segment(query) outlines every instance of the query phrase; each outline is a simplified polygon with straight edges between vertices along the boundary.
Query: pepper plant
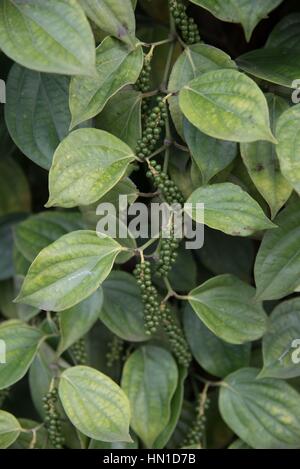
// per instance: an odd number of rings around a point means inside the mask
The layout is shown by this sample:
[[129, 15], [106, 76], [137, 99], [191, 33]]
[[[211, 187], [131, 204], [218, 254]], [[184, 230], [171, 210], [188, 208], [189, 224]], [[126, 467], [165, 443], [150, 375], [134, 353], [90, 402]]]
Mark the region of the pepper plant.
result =
[[[0, 201], [0, 448], [126, 448], [179, 449], [300, 448], [300, 109], [298, 88], [300, 77], [300, 16], [298, 3], [287, 0], [137, 0], [0, 0], [1, 120]], [[186, 249], [185, 240], [176, 237], [174, 217], [170, 218], [170, 236], [132, 237], [119, 209], [119, 196], [126, 196], [130, 206], [137, 201], [149, 207], [155, 202], [178, 206], [181, 214], [188, 211], [195, 224], [205, 225], [204, 245], [196, 249]], [[128, 236], [110, 236], [98, 230], [99, 203], [114, 205], [116, 218]], [[198, 208], [203, 203], [205, 216]]]

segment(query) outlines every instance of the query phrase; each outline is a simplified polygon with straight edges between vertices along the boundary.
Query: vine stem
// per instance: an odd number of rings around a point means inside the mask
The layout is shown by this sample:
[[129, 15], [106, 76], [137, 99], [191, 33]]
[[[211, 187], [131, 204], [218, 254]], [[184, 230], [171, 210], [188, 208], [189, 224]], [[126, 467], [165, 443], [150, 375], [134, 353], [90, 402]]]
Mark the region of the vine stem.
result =
[[164, 282], [167, 289], [167, 294], [165, 298], [163, 299], [162, 303], [166, 303], [171, 297], [173, 297], [179, 300], [188, 300], [190, 296], [180, 295], [176, 292], [175, 292], [170, 283], [167, 277], [164, 277]]
[[147, 47], [154, 48], [158, 46], [164, 45], [171, 42], [174, 42], [175, 38], [175, 35], [173, 35], [163, 40], [151, 43], [143, 43], [145, 42], [140, 43], [143, 47]]
[[192, 375], [198, 380], [203, 383], [209, 387], [211, 386], [218, 387], [224, 386], [226, 383], [223, 382], [225, 381], [211, 381], [204, 378], [196, 374]]

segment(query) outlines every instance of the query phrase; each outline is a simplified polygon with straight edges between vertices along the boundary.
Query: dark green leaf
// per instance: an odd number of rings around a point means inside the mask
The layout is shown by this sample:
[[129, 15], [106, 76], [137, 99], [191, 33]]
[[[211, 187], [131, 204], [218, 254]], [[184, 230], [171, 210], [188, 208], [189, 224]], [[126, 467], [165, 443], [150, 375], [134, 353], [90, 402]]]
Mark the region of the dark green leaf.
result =
[[251, 347], [250, 344], [236, 345], [225, 342], [212, 333], [197, 316], [188, 304], [184, 312], [184, 327], [186, 336], [193, 355], [199, 364], [209, 373], [215, 376], [224, 377], [236, 370], [249, 364]]
[[171, 402], [177, 386], [178, 380], [178, 370], [175, 361], [169, 352], [161, 348], [154, 346], [145, 346], [136, 350], [125, 363], [122, 380], [122, 387], [128, 397], [130, 402], [132, 415], [131, 420], [131, 425], [136, 434], [142, 439], [147, 448], [153, 447], [154, 443], [157, 438], [165, 428], [171, 417]]
[[297, 202], [289, 206], [276, 217], [275, 222], [278, 226], [277, 230], [272, 230], [266, 233], [264, 237], [258, 252], [255, 264], [255, 277], [257, 289], [257, 298], [260, 300], [269, 300], [281, 298], [293, 292], [299, 286], [300, 268], [300, 210], [299, 203]]

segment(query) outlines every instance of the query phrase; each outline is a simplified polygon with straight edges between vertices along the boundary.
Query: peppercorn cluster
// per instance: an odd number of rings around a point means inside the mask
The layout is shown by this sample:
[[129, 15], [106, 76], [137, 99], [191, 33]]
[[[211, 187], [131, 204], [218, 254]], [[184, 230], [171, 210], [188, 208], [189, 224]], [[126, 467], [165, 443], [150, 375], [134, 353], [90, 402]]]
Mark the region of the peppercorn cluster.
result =
[[140, 159], [144, 159], [150, 156], [153, 152], [156, 146], [160, 139], [162, 131], [165, 125], [165, 120], [167, 117], [167, 112], [166, 105], [161, 96], [156, 96], [156, 103], [149, 114], [146, 119], [144, 128], [142, 138], [138, 140], [136, 150], [136, 154]]
[[163, 327], [167, 334], [170, 344], [172, 351], [177, 359], [179, 364], [188, 367], [192, 359], [187, 342], [184, 336], [183, 332], [174, 315], [169, 305], [163, 302], [160, 306], [161, 319]]
[[62, 435], [62, 429], [61, 420], [56, 408], [58, 397], [58, 393], [56, 388], [54, 388], [46, 394], [46, 395], [43, 399], [43, 406], [46, 414], [45, 419], [45, 426], [48, 432], [50, 442], [54, 448], [59, 449], [63, 449], [64, 439]]
[[200, 444], [204, 434], [206, 420], [205, 411], [209, 408], [210, 401], [208, 397], [203, 404], [202, 400], [202, 396], [200, 396], [197, 405], [196, 412], [196, 416], [192, 425], [184, 441], [183, 446], [185, 447], [192, 446]]
[[177, 204], [183, 204], [185, 200], [183, 196], [180, 191], [176, 185], [162, 169], [161, 165], [160, 165], [154, 160], [148, 163], [149, 168], [146, 175], [153, 183], [156, 189], [160, 190], [161, 193], [166, 202], [170, 205]]
[[182, 0], [169, 0], [169, 6], [176, 25], [180, 31], [183, 39], [187, 44], [193, 44], [201, 41], [199, 32], [198, 27], [193, 18], [189, 17], [186, 12], [187, 7]]
[[123, 340], [116, 336], [115, 335], [109, 344], [109, 349], [106, 355], [107, 363], [108, 368], [112, 368], [114, 364], [120, 361], [123, 348], [124, 344]]
[[86, 339], [82, 338], [75, 342], [70, 349], [72, 355], [74, 359], [77, 364], [83, 365], [87, 363], [87, 356], [85, 340]]
[[168, 232], [168, 237], [162, 237], [160, 245], [158, 265], [157, 274], [162, 277], [167, 276], [176, 261], [178, 254], [179, 240], [175, 238], [174, 229], [174, 223], [173, 216], [171, 216], [170, 223], [171, 224], [170, 229]]
[[0, 409], [4, 403], [5, 399], [8, 397], [9, 393], [9, 388], [5, 388], [7, 389], [0, 390]]
[[135, 84], [135, 88], [143, 93], [145, 93], [149, 91], [151, 86], [151, 56], [147, 55], [144, 58], [144, 62], [142, 70], [138, 79]]
[[156, 332], [158, 327], [160, 324], [160, 303], [158, 294], [156, 288], [153, 286], [151, 276], [151, 269], [149, 261], [144, 261], [137, 265], [133, 273], [137, 279], [137, 283], [140, 287], [142, 299], [144, 307], [144, 321], [146, 334], [150, 335]]

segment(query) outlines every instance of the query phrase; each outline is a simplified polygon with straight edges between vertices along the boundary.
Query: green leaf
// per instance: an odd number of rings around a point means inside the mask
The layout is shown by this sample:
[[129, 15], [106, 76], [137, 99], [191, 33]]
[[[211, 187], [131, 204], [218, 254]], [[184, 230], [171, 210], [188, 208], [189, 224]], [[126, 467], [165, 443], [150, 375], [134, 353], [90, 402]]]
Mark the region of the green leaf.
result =
[[[184, 86], [188, 84], [191, 80], [204, 73], [213, 70], [228, 68], [236, 68], [235, 62], [223, 51], [212, 46], [200, 43], [186, 47], [175, 63], [172, 69], [169, 81], [168, 88], [170, 92], [176, 93]], [[179, 134], [183, 137], [183, 123], [184, 117], [179, 107], [178, 96], [176, 95], [170, 97], [168, 101], [172, 118]]]
[[54, 152], [59, 143], [68, 134], [71, 118], [69, 107], [69, 77], [63, 76], [36, 72], [25, 68], [15, 63], [10, 71], [7, 83], [7, 102], [5, 106], [5, 114], [6, 124], [10, 134], [15, 143], [24, 154], [38, 165], [46, 169], [50, 168]]
[[48, 433], [46, 429], [37, 422], [32, 420], [26, 419], [19, 419], [20, 426], [27, 431], [22, 431], [16, 440], [9, 449], [31, 449], [34, 445], [34, 449], [54, 449], [52, 445], [48, 441]]
[[289, 48], [292, 50], [299, 49], [300, 31], [300, 13], [292, 13], [282, 18], [276, 25], [270, 34], [266, 43], [265, 48], [273, 48], [282, 47]]
[[45, 417], [45, 410], [44, 405], [43, 398], [48, 392], [50, 387], [51, 381], [54, 377], [53, 363], [57, 360], [56, 354], [47, 343], [43, 343], [39, 349], [30, 367], [29, 372], [28, 378], [31, 398], [35, 408], [42, 419], [46, 418]]
[[300, 104], [299, 104], [288, 109], [282, 114], [278, 120], [276, 130], [276, 135], [278, 139], [278, 145], [276, 148], [282, 173], [299, 195], [300, 193], [300, 164], [299, 159], [300, 137], [300, 126], [299, 122], [300, 112]]
[[43, 249], [32, 264], [25, 279], [20, 293], [16, 301], [38, 307], [47, 311], [62, 311], [75, 305], [89, 296], [99, 287], [111, 271], [115, 258], [123, 249], [116, 241], [108, 237], [99, 237], [96, 232], [83, 230], [66, 234], [50, 245]]
[[136, 40], [135, 37], [135, 18], [133, 8], [132, 0], [79, 0], [89, 18], [104, 31], [113, 36], [130, 45], [135, 44]]
[[247, 42], [249, 42], [254, 29], [261, 20], [266, 18], [269, 12], [276, 8], [283, 0], [264, 0], [263, 2], [260, 0], [232, 0], [224, 2], [223, 0], [189, 0], [192, 2], [208, 10], [215, 16], [223, 21], [242, 24], [245, 34]]
[[31, 2], [20, 0], [2, 0], [0, 6], [0, 45], [5, 54], [25, 67], [39, 71], [72, 75], [76, 74], [85, 75], [94, 73], [95, 54], [93, 34], [84, 13], [78, 3], [72, 0], [58, 0], [54, 2], [46, 2], [42, 0]]
[[4, 449], [9, 447], [19, 436], [21, 431], [21, 427], [17, 419], [11, 414], [5, 411], [0, 410], [0, 449]]
[[0, 260], [0, 280], [6, 280], [14, 275], [13, 254], [13, 229], [16, 224], [26, 217], [22, 214], [12, 213], [4, 216], [0, 216], [0, 253], [1, 251]]
[[[279, 210], [283, 206], [290, 196], [292, 191], [292, 187], [282, 175], [280, 171], [279, 162], [275, 151], [279, 151], [279, 144], [276, 146], [269, 142], [259, 141], [251, 143], [241, 143], [241, 153], [244, 163], [253, 182], [261, 194], [268, 203], [271, 210], [272, 218], [274, 218]], [[281, 114], [289, 107], [286, 101], [279, 97], [273, 94], [266, 95], [269, 108], [271, 124], [271, 128], [274, 129]], [[279, 139], [277, 134], [278, 141]], [[300, 177], [300, 169], [299, 174]]]
[[298, 79], [300, 75], [300, 61], [299, 56], [294, 49], [287, 47], [272, 47], [253, 50], [242, 55], [236, 59], [239, 67], [246, 72], [254, 76], [270, 82], [290, 88], [294, 88], [296, 87], [293, 81]]
[[[168, 276], [170, 282], [175, 291], [180, 292], [185, 292], [196, 286], [197, 286], [197, 265], [194, 258], [191, 250], [187, 250], [184, 245], [180, 245], [177, 252], [178, 254], [175, 262]], [[161, 287], [161, 278], [157, 278], [157, 285]]]
[[144, 323], [144, 310], [140, 290], [133, 276], [125, 272], [112, 272], [103, 284], [104, 301], [99, 316], [102, 322], [115, 334], [122, 339], [134, 342], [145, 341], [149, 339], [145, 332]]
[[132, 150], [124, 143], [113, 135], [101, 130], [89, 128], [90, 129], [81, 129], [74, 131], [62, 141], [55, 152], [52, 165], [49, 176], [49, 189], [50, 195], [47, 207], [57, 205], [68, 208], [80, 205], [88, 205], [98, 200], [117, 184], [124, 175], [128, 166], [135, 158]]
[[299, 286], [300, 268], [300, 212], [299, 203], [295, 202], [289, 206], [276, 217], [275, 222], [278, 226], [277, 230], [272, 230], [266, 233], [259, 249], [256, 260], [254, 270], [257, 289], [257, 297], [261, 300], [266, 300], [279, 299], [293, 292]]
[[237, 439], [227, 448], [230, 449], [252, 449], [248, 444], [239, 439]]
[[98, 290], [85, 300], [67, 310], [61, 312], [59, 319], [59, 323], [61, 338], [57, 353], [61, 354], [83, 336], [85, 336], [97, 320], [103, 303], [103, 293], [101, 288]]
[[1, 366], [0, 381], [0, 389], [10, 386], [20, 380], [25, 375], [37, 352], [38, 348], [45, 337], [41, 331], [22, 322], [17, 320], [11, 320], [0, 323], [0, 339], [4, 341], [6, 348], [6, 363], [0, 365]]
[[153, 447], [155, 449], [163, 449], [167, 445], [171, 438], [177, 426], [182, 410], [185, 386], [184, 386], [187, 375], [187, 368], [180, 366], [178, 372], [179, 372], [177, 388], [171, 402], [171, 417], [168, 424], [162, 432], [155, 441]]
[[141, 111], [142, 95], [140, 92], [133, 90], [122, 90], [111, 98], [96, 120], [96, 127], [107, 131], [119, 138], [129, 146], [132, 148], [136, 148], [137, 142], [141, 137], [142, 128], [141, 127]]
[[91, 78], [75, 77], [71, 78], [70, 91], [70, 108], [72, 116], [71, 128], [101, 112], [108, 100], [126, 85], [135, 83], [138, 78], [143, 65], [143, 52], [141, 46], [131, 51], [126, 46], [116, 39], [107, 36], [103, 41], [96, 49], [96, 63], [97, 75]]
[[273, 379], [257, 379], [258, 370], [253, 368], [244, 368], [233, 373], [226, 378], [220, 392], [219, 405], [222, 416], [227, 424], [242, 440], [255, 449], [291, 449], [300, 447], [300, 395], [284, 381]]
[[264, 333], [266, 329], [266, 322], [267, 318], [261, 304], [255, 304], [253, 300], [255, 295], [255, 289], [237, 278], [229, 274], [224, 274], [210, 279], [195, 289], [190, 292], [188, 296], [189, 302], [198, 316], [211, 331], [218, 337], [229, 343], [236, 344], [252, 341], [261, 337]]
[[0, 160], [0, 216], [18, 212], [29, 212], [31, 205], [31, 196], [28, 182], [20, 166], [11, 158], [2, 156]]
[[70, 232], [82, 229], [83, 228], [83, 224], [80, 213], [63, 211], [47, 211], [36, 214], [29, 217], [24, 221], [17, 225], [14, 230], [14, 237], [17, 248], [24, 257], [30, 262], [34, 260], [41, 250], [62, 236]]
[[199, 130], [185, 119], [184, 126], [184, 133], [185, 139], [191, 153], [193, 160], [201, 173], [202, 179], [202, 184], [205, 185], [217, 174], [229, 165], [235, 158], [237, 154], [237, 144], [234, 142], [225, 141], [216, 139], [209, 136]]
[[251, 346], [250, 344], [236, 345], [225, 342], [212, 333], [195, 313], [188, 304], [184, 311], [184, 328], [186, 337], [193, 355], [200, 366], [206, 370], [211, 375], [219, 377], [225, 377], [230, 373], [242, 367], [249, 365]]
[[138, 449], [138, 441], [135, 439], [133, 439], [133, 442], [112, 442], [110, 443], [92, 439], [90, 441], [88, 449], [112, 449], [110, 450], [124, 449], [129, 450]]
[[244, 74], [234, 70], [222, 69], [205, 73], [197, 77], [182, 88], [179, 95], [180, 108], [190, 122], [200, 130], [211, 137], [238, 142], [249, 142], [259, 140], [265, 140], [277, 143], [270, 129], [268, 108], [266, 100], [262, 92], [255, 82]]
[[296, 298], [291, 300], [283, 302], [274, 309], [269, 319], [267, 330], [263, 338], [263, 350], [264, 366], [259, 377], [269, 377], [287, 379], [300, 376], [300, 364], [298, 358], [299, 352], [296, 350], [300, 348], [300, 298]]
[[[228, 182], [197, 188], [191, 195], [186, 202], [193, 205], [185, 209], [195, 221], [199, 221], [212, 228], [222, 231], [227, 234], [235, 236], [248, 236], [259, 230], [275, 228], [275, 226], [265, 215], [259, 204], [237, 185]], [[196, 204], [204, 203], [204, 220], [202, 221], [202, 210], [198, 210]]]
[[178, 371], [176, 363], [172, 356], [168, 351], [156, 346], [149, 346], [138, 348], [129, 358], [126, 362], [123, 370], [122, 383], [122, 387], [129, 399], [132, 413], [131, 425], [136, 434], [142, 439], [147, 448], [152, 448], [156, 439], [165, 428], [169, 421], [171, 416], [171, 402], [177, 386], [178, 380]]
[[112, 442], [119, 441], [130, 442], [131, 440], [129, 433], [130, 409], [128, 399], [120, 387], [107, 376], [95, 369], [84, 366], [77, 366], [68, 369], [63, 372], [60, 379], [59, 388], [59, 396], [65, 411], [68, 417], [76, 428], [86, 435], [97, 440]]

